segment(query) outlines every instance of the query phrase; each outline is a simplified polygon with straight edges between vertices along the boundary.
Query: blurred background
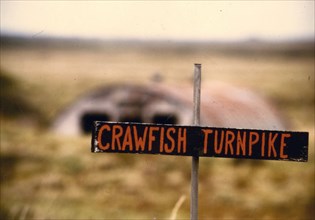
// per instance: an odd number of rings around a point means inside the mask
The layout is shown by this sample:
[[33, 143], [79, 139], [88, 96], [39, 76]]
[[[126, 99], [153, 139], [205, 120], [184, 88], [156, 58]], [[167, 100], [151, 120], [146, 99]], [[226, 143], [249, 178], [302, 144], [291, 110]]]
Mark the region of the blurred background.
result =
[[0, 76], [1, 124], [0, 142], [1, 146], [1, 200], [0, 219], [185, 219], [189, 219], [190, 175], [191, 158], [182, 157], [148, 155], [90, 154], [90, 135], [68, 136], [52, 132], [50, 128], [61, 112], [85, 94], [98, 87], [119, 84], [148, 85], [155, 78], [167, 87], [176, 88], [185, 85], [188, 90], [192, 89], [193, 63], [202, 63], [202, 88], [206, 89], [214, 81], [224, 82], [251, 91], [268, 100], [271, 107], [277, 109], [278, 115], [288, 130], [309, 132], [309, 161], [305, 163], [274, 161], [262, 161], [204, 158], [200, 159], [199, 188], [199, 219], [314, 219], [315, 214], [314, 171], [314, 1], [117, 1], [1, 1], [1, 72]]

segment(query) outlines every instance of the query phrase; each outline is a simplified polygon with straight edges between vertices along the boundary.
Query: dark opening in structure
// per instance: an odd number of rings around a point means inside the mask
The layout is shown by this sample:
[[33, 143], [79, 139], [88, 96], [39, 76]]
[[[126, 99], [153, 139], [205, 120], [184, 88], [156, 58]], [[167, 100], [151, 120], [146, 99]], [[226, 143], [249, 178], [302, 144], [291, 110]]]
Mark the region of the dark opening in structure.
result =
[[178, 119], [177, 119], [176, 115], [172, 114], [157, 114], [153, 117], [152, 121], [153, 123], [160, 124], [176, 124], [178, 123]]
[[109, 121], [110, 119], [110, 118], [107, 114], [97, 113], [85, 113], [81, 118], [81, 124], [80, 124], [82, 132], [85, 134], [91, 133], [93, 126], [93, 122], [96, 121]]

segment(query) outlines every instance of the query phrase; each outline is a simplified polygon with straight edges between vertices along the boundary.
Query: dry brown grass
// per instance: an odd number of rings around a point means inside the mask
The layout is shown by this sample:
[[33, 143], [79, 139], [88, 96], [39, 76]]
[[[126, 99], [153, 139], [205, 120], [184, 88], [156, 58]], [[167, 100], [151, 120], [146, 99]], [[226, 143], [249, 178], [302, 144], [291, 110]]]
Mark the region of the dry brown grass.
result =
[[[292, 130], [310, 131], [310, 159], [308, 163], [285, 162], [267, 162], [247, 161], [239, 164], [230, 159], [220, 159], [202, 158], [200, 164], [200, 198], [199, 205], [200, 219], [313, 219], [314, 213], [314, 56], [288, 56], [284, 53], [268, 53], [248, 55], [210, 47], [176, 47], [171, 44], [147, 46], [127, 45], [122, 46], [118, 43], [112, 45], [106, 44], [95, 48], [77, 47], [73, 48], [51, 47], [1, 47], [1, 68], [7, 71], [20, 82], [20, 87], [31, 104], [39, 109], [40, 115], [46, 123], [35, 124], [36, 118], [21, 117], [16, 119], [1, 117], [1, 215], [18, 219], [153, 219], [168, 218], [179, 198], [184, 195], [189, 199], [190, 189], [190, 158], [169, 156], [106, 154], [90, 154], [90, 137], [73, 138], [56, 136], [50, 133], [47, 126], [61, 109], [81, 94], [97, 86], [116, 82], [147, 83], [156, 72], [163, 75], [167, 84], [173, 85], [191, 82], [193, 63], [197, 62], [203, 65], [203, 87], [213, 80], [225, 81], [252, 89], [272, 100], [290, 123]], [[177, 214], [178, 219], [189, 219], [189, 200], [187, 198]]]

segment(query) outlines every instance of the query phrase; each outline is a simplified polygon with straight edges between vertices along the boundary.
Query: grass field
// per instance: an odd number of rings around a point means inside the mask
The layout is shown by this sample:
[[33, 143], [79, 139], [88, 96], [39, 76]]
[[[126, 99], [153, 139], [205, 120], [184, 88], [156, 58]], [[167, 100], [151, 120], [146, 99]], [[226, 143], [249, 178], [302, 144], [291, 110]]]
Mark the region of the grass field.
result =
[[74, 137], [58, 136], [50, 132], [49, 126], [60, 111], [79, 96], [96, 87], [117, 82], [140, 83], [148, 83], [154, 74], [158, 73], [163, 76], [164, 82], [170, 86], [191, 83], [194, 63], [202, 63], [202, 86], [206, 87], [211, 81], [222, 81], [234, 84], [253, 90], [269, 99], [279, 109], [290, 130], [310, 132], [309, 163], [269, 161], [265, 162], [249, 161], [239, 163], [231, 159], [201, 158], [199, 180], [199, 219], [314, 219], [315, 214], [314, 135], [314, 43], [273, 43], [245, 42], [238, 44], [151, 42], [105, 42], [30, 40], [5, 39], [1, 42], [1, 214], [0, 219], [169, 219], [173, 209], [180, 198], [186, 198], [177, 213], [177, 219], [189, 219], [190, 175], [190, 158], [169, 156], [110, 154], [90, 154], [90, 136]]

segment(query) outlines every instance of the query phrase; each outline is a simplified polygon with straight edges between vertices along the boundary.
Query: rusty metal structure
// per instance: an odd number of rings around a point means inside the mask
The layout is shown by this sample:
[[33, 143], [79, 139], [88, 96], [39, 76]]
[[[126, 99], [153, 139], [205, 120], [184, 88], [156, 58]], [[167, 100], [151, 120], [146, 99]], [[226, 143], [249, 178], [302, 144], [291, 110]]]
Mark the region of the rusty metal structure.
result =
[[[52, 130], [58, 134], [73, 135], [77, 135], [90, 134], [93, 121], [139, 122], [144, 123], [171, 124], [188, 125], [192, 124], [193, 118], [193, 95], [192, 87], [187, 85], [176, 86], [176, 87], [159, 83], [151, 83], [146, 85], [124, 84], [108, 85], [90, 92], [80, 98], [58, 115], [52, 126]], [[220, 127], [266, 129], [273, 130], [286, 128], [273, 106], [263, 98], [248, 90], [223, 83], [218, 82], [214, 82], [202, 88], [201, 93], [201, 125]]]

